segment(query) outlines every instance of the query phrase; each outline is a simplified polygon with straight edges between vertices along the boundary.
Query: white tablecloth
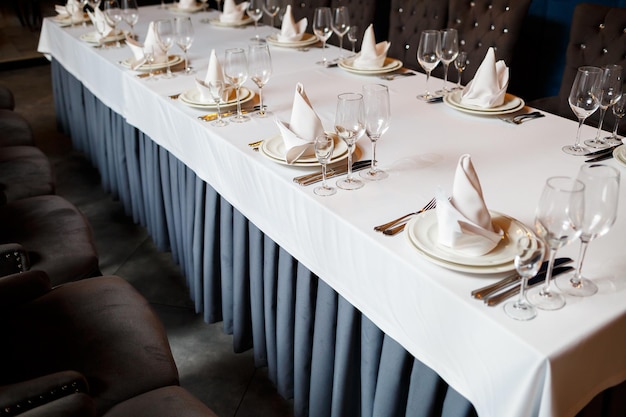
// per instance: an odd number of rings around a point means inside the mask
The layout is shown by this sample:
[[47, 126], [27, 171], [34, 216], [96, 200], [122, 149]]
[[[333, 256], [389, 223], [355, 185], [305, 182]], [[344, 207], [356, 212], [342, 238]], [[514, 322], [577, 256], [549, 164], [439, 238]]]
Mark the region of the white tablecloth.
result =
[[[437, 373], [473, 403], [480, 416], [573, 416], [599, 391], [626, 380], [626, 259], [623, 255], [626, 230], [626, 217], [621, 215], [608, 235], [591, 243], [584, 269], [600, 285], [599, 293], [589, 298], [567, 297], [567, 307], [555, 312], [540, 311], [537, 318], [527, 323], [508, 319], [501, 307], [491, 308], [469, 296], [471, 290], [494, 281], [503, 275], [475, 276], [438, 267], [419, 255], [403, 234], [389, 238], [373, 231], [372, 227], [423, 206], [433, 196], [437, 185], [450, 190], [458, 156], [469, 152], [479, 174], [488, 207], [532, 226], [535, 207], [546, 178], [555, 175], [574, 176], [584, 160], [564, 154], [560, 147], [573, 142], [577, 124], [551, 115], [517, 126], [504, 123], [496, 118], [464, 114], [443, 104], [427, 104], [414, 98], [425, 89], [425, 76], [420, 75], [388, 81], [315, 65], [324, 55], [335, 59], [339, 50], [312, 48], [307, 52], [271, 46], [274, 72], [265, 90], [264, 100], [275, 116], [288, 122], [295, 84], [301, 82], [327, 130], [332, 130], [337, 93], [360, 90], [363, 83], [384, 83], [389, 86], [392, 105], [392, 126], [379, 142], [377, 157], [390, 176], [381, 182], [368, 182], [361, 191], [343, 191], [324, 199], [313, 194], [313, 187], [302, 188], [291, 181], [294, 176], [311, 170], [280, 165], [249, 149], [248, 142], [269, 138], [278, 133], [273, 118], [253, 120], [217, 129], [195, 117], [207, 113], [166, 97], [194, 88], [194, 76], [179, 75], [171, 80], [145, 81], [118, 63], [132, 55], [128, 48], [97, 49], [77, 38], [94, 27], [59, 28], [51, 19], [44, 19], [38, 51], [52, 55], [102, 101], [190, 167], [259, 228], [371, 319], [374, 323]], [[199, 21], [215, 14], [201, 13], [192, 15], [196, 36], [189, 54], [198, 79], [204, 77], [211, 47], [222, 57], [228, 47], [246, 47], [255, 30], [217, 27]], [[169, 13], [153, 7], [142, 8], [136, 32], [144, 35], [149, 21]], [[369, 158], [370, 144], [365, 137], [359, 143], [360, 158]], [[559, 255], [577, 257], [578, 243], [560, 250]], [[596, 130], [585, 126], [582, 135], [590, 138]], [[442, 80], [431, 79], [430, 90], [440, 87]], [[626, 203], [626, 190], [622, 184], [620, 208]], [[258, 33], [266, 36], [273, 29], [261, 26]], [[250, 80], [244, 86], [256, 91]], [[605, 162], [618, 167], [615, 160]]]

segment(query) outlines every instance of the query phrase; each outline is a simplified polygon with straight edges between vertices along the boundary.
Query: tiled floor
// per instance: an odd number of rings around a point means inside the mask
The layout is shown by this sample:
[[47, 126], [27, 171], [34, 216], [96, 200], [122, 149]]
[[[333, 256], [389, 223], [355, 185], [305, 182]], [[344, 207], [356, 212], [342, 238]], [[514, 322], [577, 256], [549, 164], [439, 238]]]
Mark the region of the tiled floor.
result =
[[0, 83], [10, 86], [16, 97], [16, 110], [26, 117], [34, 128], [37, 144], [50, 158], [53, 163], [58, 183], [57, 193], [77, 205], [87, 216], [93, 228], [103, 273], [120, 275], [133, 284], [151, 303], [165, 325], [181, 378], [181, 385], [207, 404], [220, 416], [246, 417], [251, 416], [276, 417], [293, 415], [291, 402], [280, 397], [267, 377], [265, 368], [255, 369], [251, 352], [233, 354], [231, 337], [224, 334], [220, 323], [210, 325], [203, 322], [201, 317], [195, 314], [187, 293], [184, 279], [168, 253], [158, 253], [145, 230], [126, 217], [120, 203], [116, 202], [99, 187], [99, 176], [82, 155], [73, 151], [69, 139], [56, 131], [49, 65], [36, 60], [37, 65], [20, 65], [23, 60], [39, 57], [35, 52], [38, 32], [20, 27], [18, 20], [5, 10], [0, 8]]

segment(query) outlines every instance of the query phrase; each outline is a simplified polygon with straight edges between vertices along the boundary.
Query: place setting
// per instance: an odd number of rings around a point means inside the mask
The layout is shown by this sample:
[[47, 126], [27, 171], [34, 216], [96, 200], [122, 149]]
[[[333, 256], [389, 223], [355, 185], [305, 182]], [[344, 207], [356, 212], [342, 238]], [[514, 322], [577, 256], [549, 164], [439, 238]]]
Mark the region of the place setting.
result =
[[376, 43], [373, 25], [370, 24], [364, 33], [360, 52], [353, 56], [343, 59], [338, 62], [338, 66], [344, 70], [355, 74], [364, 75], [378, 75], [395, 72], [399, 70], [403, 67], [402, 61], [386, 56], [391, 43], [387, 41]]
[[223, 6], [223, 12], [217, 17], [208, 19], [208, 23], [215, 26], [229, 28], [245, 26], [254, 23], [254, 19], [248, 16], [246, 12], [249, 2], [245, 1], [236, 5], [235, 0], [225, 0]]
[[205, 7], [204, 3], [199, 3], [194, 0], [179, 0], [178, 2], [171, 5], [167, 6], [167, 10], [173, 13], [184, 14], [191, 14], [203, 11]]
[[69, 0], [63, 5], [54, 5], [57, 15], [53, 16], [52, 20], [60, 26], [63, 27], [72, 27], [78, 25], [84, 25], [90, 21], [89, 17], [83, 10], [84, 4], [77, 0]]
[[318, 43], [318, 39], [315, 35], [306, 32], [308, 21], [307, 17], [300, 19], [297, 23], [295, 20], [292, 13], [292, 8], [290, 4], [286, 6], [286, 7], [281, 26], [280, 32], [271, 34], [266, 37], [266, 41], [271, 45], [286, 48], [304, 48]]

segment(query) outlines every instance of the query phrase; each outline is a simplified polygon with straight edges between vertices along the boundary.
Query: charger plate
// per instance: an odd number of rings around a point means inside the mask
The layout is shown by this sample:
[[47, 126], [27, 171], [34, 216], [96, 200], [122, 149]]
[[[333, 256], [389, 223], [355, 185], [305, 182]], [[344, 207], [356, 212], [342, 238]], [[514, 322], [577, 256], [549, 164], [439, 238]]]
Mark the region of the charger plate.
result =
[[[260, 153], [271, 160], [278, 163], [293, 166], [320, 166], [319, 162], [315, 156], [308, 156], [300, 158], [292, 164], [288, 164], [285, 160], [285, 156], [286, 152], [283, 140], [279, 134], [266, 140], [264, 140], [259, 148]], [[348, 148], [344, 141], [340, 139], [333, 133], [332, 135], [334, 139], [335, 146], [332, 157], [328, 164], [331, 164], [346, 159], [348, 156]]]
[[463, 104], [461, 101], [461, 97], [463, 90], [457, 90], [449, 93], [444, 96], [444, 102], [449, 106], [457, 110], [471, 114], [482, 115], [498, 115], [512, 113], [521, 110], [525, 105], [524, 100], [511, 94], [506, 93], [504, 102], [502, 105], [490, 108], [483, 108], [478, 106]]

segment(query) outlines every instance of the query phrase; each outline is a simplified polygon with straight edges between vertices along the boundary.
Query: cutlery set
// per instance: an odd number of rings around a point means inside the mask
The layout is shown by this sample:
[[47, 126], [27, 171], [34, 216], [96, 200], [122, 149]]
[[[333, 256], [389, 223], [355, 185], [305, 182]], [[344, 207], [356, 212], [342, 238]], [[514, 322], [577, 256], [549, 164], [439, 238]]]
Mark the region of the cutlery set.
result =
[[520, 124], [527, 120], [530, 120], [545, 117], [545, 115], [538, 111], [532, 111], [534, 112], [525, 113], [507, 117], [501, 117], [500, 119], [505, 122], [513, 124]]
[[[198, 116], [198, 119], [208, 122], [216, 120], [218, 118], [218, 114], [216, 113], [211, 113], [200, 116]], [[234, 110], [224, 111], [221, 113], [222, 117], [227, 117], [232, 116], [237, 114], [237, 109], [232, 109]], [[256, 106], [247, 108], [242, 108], [242, 114], [246, 114], [253, 111], [259, 110], [260, 106]]]
[[382, 232], [383, 234], [392, 236], [398, 233], [403, 230], [409, 218], [415, 215], [419, 214], [436, 207], [436, 198], [432, 198], [423, 208], [415, 212], [409, 213], [405, 215], [391, 221], [374, 227], [374, 231]]
[[584, 155], [584, 156], [590, 158], [584, 162], [591, 163], [598, 162], [604, 160], [609, 159], [613, 157], [613, 152], [619, 145], [591, 152]]
[[[296, 183], [302, 186], [306, 186], [322, 181], [322, 172], [316, 172], [315, 173], [307, 174], [296, 177], [292, 180]], [[342, 167], [340, 168], [327, 168], [326, 178], [328, 179], [342, 175], [347, 174], [347, 167]], [[363, 160], [361, 161], [357, 161], [352, 164], [352, 168], [353, 172], [354, 172], [369, 168], [371, 165], [371, 160]]]

